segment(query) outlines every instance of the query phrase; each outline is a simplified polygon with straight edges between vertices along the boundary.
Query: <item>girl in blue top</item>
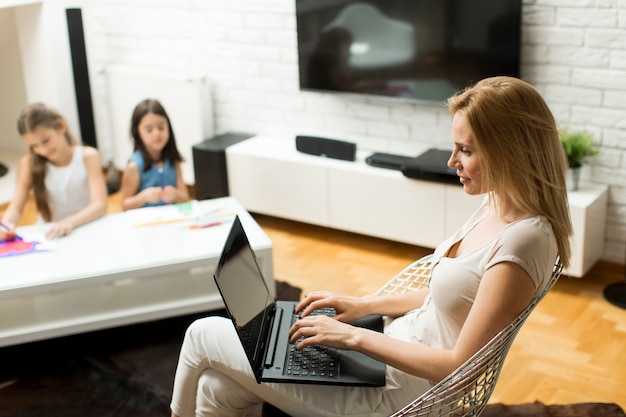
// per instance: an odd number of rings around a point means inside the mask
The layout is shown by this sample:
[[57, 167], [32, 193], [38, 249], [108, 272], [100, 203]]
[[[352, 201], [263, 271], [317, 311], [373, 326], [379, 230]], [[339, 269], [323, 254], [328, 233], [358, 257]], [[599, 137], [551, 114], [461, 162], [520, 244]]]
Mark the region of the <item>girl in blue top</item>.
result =
[[134, 141], [134, 151], [124, 172], [121, 189], [122, 197], [122, 208], [126, 210], [148, 206], [160, 205], [183, 202], [189, 200], [189, 195], [187, 187], [183, 180], [181, 168], [182, 157], [177, 148], [174, 133], [168, 115], [159, 101], [151, 99], [146, 99], [139, 103], [134, 109], [131, 121], [131, 134]]

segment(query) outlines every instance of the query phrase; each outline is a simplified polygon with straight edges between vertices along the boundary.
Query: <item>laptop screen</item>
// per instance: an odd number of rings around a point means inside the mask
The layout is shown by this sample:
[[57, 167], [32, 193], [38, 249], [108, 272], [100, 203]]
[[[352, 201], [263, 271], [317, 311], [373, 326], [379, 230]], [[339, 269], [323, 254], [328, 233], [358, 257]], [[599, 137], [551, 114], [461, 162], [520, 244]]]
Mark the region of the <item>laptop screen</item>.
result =
[[261, 364], [264, 359], [263, 354], [264, 343], [266, 339], [267, 326], [270, 322], [269, 315], [274, 311], [275, 301], [269, 291], [258, 266], [254, 254], [238, 217], [235, 217], [215, 273], [215, 279], [229, 314], [234, 323], [247, 355], [255, 372], [259, 369]]

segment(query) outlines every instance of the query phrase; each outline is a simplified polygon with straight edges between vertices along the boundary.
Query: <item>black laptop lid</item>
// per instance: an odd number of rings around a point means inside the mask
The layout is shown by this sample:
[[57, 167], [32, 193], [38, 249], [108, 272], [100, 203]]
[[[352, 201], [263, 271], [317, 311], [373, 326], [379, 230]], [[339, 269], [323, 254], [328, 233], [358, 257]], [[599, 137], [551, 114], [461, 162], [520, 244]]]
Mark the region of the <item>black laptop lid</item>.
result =
[[238, 216], [236, 216], [227, 239], [214, 276], [215, 280], [224, 302], [228, 313], [236, 328], [254, 372], [258, 374], [262, 369], [268, 327], [271, 322], [269, 316], [275, 312], [275, 301], [269, 291], [261, 273]]

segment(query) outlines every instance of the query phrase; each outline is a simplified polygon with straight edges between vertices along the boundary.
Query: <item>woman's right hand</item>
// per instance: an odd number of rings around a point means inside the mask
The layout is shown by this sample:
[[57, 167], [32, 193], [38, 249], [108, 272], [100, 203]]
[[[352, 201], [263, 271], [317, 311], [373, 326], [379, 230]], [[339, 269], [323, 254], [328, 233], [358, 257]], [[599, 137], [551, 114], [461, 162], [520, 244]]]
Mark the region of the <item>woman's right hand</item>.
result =
[[315, 310], [325, 308], [333, 308], [337, 314], [333, 317], [341, 322], [351, 323], [368, 314], [366, 310], [367, 298], [357, 297], [328, 292], [319, 291], [308, 294], [296, 307], [296, 312], [301, 314], [303, 318]]
[[16, 235], [14, 231], [5, 229], [6, 228], [0, 228], [0, 241], [10, 241], [15, 239]]
[[162, 189], [159, 187], [150, 187], [145, 189], [141, 192], [141, 193], [143, 201], [147, 204], [148, 203], [158, 203], [161, 201], [161, 197]]

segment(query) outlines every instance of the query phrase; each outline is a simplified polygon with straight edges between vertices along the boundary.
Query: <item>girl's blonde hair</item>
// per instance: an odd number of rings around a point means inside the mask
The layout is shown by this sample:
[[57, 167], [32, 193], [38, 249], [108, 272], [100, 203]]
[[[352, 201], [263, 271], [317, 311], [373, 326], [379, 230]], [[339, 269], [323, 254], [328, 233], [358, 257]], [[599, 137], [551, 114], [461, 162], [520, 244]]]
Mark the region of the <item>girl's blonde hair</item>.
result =
[[572, 232], [565, 180], [567, 163], [555, 120], [545, 101], [533, 86], [519, 79], [510, 77], [493, 77], [482, 80], [448, 99], [448, 107], [451, 114], [461, 111], [471, 127], [481, 159], [481, 171], [486, 189], [490, 191], [490, 197], [508, 202], [521, 211], [546, 217], [552, 226], [556, 239], [559, 255], [564, 266], [568, 268], [571, 255], [569, 238]]
[[[49, 128], [57, 130], [61, 129], [64, 125], [65, 121], [61, 114], [56, 110], [42, 103], [34, 103], [26, 106], [20, 113], [17, 120], [17, 128], [20, 135], [23, 135], [32, 132], [40, 127]], [[46, 165], [47, 159], [38, 155], [30, 148], [31, 160], [31, 184], [36, 204], [37, 210], [45, 221], [51, 221], [51, 213], [49, 205], [47, 192], [45, 187]], [[67, 128], [64, 135], [69, 145], [76, 145], [76, 141]]]

